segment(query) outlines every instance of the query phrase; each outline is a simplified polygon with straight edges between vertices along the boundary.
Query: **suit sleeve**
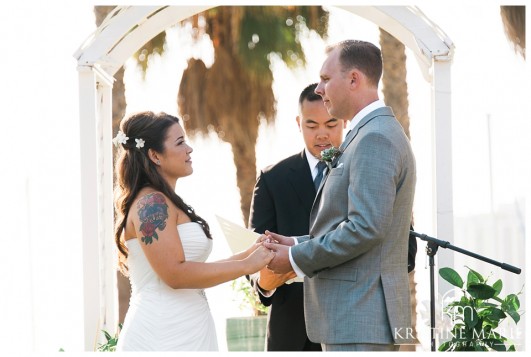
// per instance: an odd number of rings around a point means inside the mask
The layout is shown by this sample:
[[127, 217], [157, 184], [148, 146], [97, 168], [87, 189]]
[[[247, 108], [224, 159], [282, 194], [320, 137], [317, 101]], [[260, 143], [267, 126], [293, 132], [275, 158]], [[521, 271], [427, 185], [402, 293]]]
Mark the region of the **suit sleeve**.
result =
[[[261, 234], [268, 230], [275, 232], [277, 231], [275, 206], [267, 182], [267, 175], [262, 172], [258, 178], [254, 189], [249, 218], [249, 228]], [[266, 306], [271, 305], [273, 293], [270, 297], [263, 296], [258, 290], [259, 288], [257, 282], [260, 274], [252, 274], [248, 279], [258, 295], [262, 303]]]

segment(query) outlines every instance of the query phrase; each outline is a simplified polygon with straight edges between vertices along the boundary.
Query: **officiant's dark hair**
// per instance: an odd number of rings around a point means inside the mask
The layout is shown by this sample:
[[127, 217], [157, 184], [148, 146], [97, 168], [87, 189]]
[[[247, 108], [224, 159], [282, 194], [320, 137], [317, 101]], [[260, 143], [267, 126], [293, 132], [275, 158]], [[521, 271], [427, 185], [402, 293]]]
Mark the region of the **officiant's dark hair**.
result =
[[[119, 251], [119, 267], [123, 274], [127, 274], [127, 266], [126, 262], [128, 251], [122, 238], [122, 234], [126, 225], [127, 215], [140, 190], [145, 187], [150, 187], [161, 192], [165, 195], [194, 222], [199, 223], [208, 238], [212, 238], [208, 223], [196, 214], [192, 207], [185, 203], [181, 198], [160, 174], [155, 163], [147, 155], [149, 148], [159, 153], [163, 153], [168, 130], [173, 124], [179, 124], [179, 118], [162, 112], [157, 114], [150, 111], [146, 111], [133, 114], [123, 119], [120, 125], [124, 140], [115, 144], [122, 148], [117, 153], [115, 168], [115, 183], [114, 198], [116, 216], [115, 225], [115, 242]], [[143, 141], [143, 146], [138, 144]]]
[[302, 108], [302, 105], [305, 100], [311, 102], [317, 101], [318, 100], [322, 100], [322, 97], [316, 93], [315, 92], [316, 86], [317, 88], [318, 83], [313, 83], [302, 89], [304, 90], [300, 93], [299, 100], [299, 109]]

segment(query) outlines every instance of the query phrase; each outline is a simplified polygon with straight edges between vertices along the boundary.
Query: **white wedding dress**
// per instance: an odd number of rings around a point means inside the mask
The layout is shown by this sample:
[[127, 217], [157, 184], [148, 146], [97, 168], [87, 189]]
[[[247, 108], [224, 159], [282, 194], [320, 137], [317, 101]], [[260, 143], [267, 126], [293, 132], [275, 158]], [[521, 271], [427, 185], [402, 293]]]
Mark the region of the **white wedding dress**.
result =
[[[117, 351], [218, 351], [216, 332], [214, 323], [205, 294], [203, 289], [174, 289], [165, 284], [154, 272], [143, 252], [138, 239], [132, 239], [125, 242], [129, 252], [128, 263], [132, 292], [128, 311], [118, 340]], [[212, 240], [207, 238], [201, 226], [194, 222], [189, 222], [177, 226], [187, 261], [205, 262], [212, 250]]]

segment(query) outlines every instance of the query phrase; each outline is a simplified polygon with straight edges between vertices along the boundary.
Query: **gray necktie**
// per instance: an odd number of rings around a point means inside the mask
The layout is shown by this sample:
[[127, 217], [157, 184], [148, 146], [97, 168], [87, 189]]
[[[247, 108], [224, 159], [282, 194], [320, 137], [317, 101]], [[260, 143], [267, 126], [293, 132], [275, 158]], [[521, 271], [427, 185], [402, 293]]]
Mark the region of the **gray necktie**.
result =
[[317, 191], [322, 180], [323, 176], [323, 172], [326, 167], [326, 163], [323, 161], [319, 161], [317, 165], [318, 172], [314, 180], [314, 184], [316, 191]]

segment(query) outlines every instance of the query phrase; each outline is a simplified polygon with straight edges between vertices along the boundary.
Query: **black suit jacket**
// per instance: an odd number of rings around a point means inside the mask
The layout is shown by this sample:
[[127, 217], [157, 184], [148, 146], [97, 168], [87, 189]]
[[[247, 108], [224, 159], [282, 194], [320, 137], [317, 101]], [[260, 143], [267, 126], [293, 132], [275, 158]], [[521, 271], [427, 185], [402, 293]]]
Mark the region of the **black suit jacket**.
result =
[[[249, 227], [260, 233], [269, 230], [287, 236], [295, 236], [309, 234], [309, 216], [316, 192], [314, 187], [311, 173], [304, 149], [302, 152], [287, 158], [263, 170], [257, 180], [253, 196], [249, 221]], [[268, 322], [266, 347], [267, 351], [302, 351], [307, 344], [313, 344], [312, 348], [320, 351], [320, 345], [312, 343], [308, 340], [304, 318], [303, 301], [303, 283], [293, 283], [280, 286], [271, 297], [265, 297], [257, 292], [263, 304], [271, 307]], [[251, 276], [251, 282], [255, 289], [257, 276]]]

